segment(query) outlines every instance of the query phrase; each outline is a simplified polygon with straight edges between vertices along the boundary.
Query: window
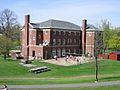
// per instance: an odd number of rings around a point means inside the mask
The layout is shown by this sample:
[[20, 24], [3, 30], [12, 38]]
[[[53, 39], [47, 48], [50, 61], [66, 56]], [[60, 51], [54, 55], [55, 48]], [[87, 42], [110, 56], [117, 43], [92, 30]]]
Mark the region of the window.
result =
[[90, 38], [92, 35], [90, 32], [89, 34]]
[[78, 32], [78, 36], [80, 36], [80, 32]]
[[53, 31], [53, 35], [56, 35], [56, 31]]
[[76, 32], [74, 32], [74, 36], [76, 36]]
[[66, 32], [64, 30], [63, 35], [66, 35]]
[[61, 39], [58, 39], [58, 45], [61, 45]]
[[79, 44], [81, 44], [81, 40], [79, 40]]
[[56, 34], [59, 35], [59, 31], [56, 31]]
[[68, 32], [69, 37], [71, 34], [71, 32]]
[[67, 40], [68, 44], [67, 42], [68, 45], [70, 43], [70, 39]]
[[73, 31], [73, 36], [75, 36], [75, 33]]
[[74, 39], [74, 43], [76, 43], [76, 39]]
[[65, 35], [65, 32], [63, 31], [61, 31], [61, 35]]
[[70, 43], [72, 44], [72, 39], [70, 39]]
[[53, 39], [53, 45], [56, 45], [56, 39]]
[[44, 31], [44, 34], [47, 35], [48, 33], [48, 31]]
[[63, 39], [63, 45], [65, 45], [65, 39]]
[[59, 31], [59, 35], [61, 35], [61, 31]]

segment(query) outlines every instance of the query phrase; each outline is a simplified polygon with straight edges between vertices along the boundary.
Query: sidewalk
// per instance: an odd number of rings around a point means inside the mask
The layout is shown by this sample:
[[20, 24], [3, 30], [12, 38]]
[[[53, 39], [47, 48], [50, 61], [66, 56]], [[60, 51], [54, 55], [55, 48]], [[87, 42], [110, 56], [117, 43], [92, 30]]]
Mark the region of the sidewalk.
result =
[[[120, 81], [111, 81], [109, 82], [102, 82], [94, 83], [90, 83], [76, 84], [58, 84], [44, 85], [8, 85], [8, 89], [12, 90], [13, 89], [24, 89], [29, 88], [38, 89], [36, 88], [43, 89], [47, 88], [45, 89], [50, 88], [77, 88], [81, 87], [79, 88], [88, 87], [92, 87], [105, 86], [109, 86], [120, 85]], [[1, 85], [0, 87], [1, 89]]]

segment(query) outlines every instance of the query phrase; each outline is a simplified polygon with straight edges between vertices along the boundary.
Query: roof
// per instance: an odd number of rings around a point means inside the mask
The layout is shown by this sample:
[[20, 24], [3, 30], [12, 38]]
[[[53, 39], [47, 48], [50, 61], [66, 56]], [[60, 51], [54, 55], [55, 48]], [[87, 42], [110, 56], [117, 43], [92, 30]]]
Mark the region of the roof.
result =
[[89, 24], [87, 25], [88, 29], [99, 29], [97, 28], [93, 25], [91, 24]]
[[112, 52], [111, 55], [112, 53], [119, 54], [120, 54], [120, 52]]
[[81, 30], [80, 26], [77, 25], [66, 21], [63, 21], [51, 19], [40, 23], [30, 23], [30, 25], [34, 28], [55, 28], [64, 29], [77, 30]]
[[99, 29], [93, 25], [92, 24], [88, 24], [87, 26], [88, 30], [87, 28], [86, 31], [104, 31], [100, 29]]

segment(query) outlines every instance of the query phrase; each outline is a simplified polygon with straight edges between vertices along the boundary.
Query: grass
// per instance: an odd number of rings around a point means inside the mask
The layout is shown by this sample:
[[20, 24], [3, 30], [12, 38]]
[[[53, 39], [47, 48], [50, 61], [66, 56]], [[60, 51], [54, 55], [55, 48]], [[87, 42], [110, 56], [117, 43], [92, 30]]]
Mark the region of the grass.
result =
[[[60, 84], [75, 83], [79, 83], [94, 82], [95, 80], [95, 63], [89, 63], [81, 65], [65, 66], [54, 65], [52, 64], [41, 62], [34, 62], [31, 64], [34, 64], [38, 66], [47, 66], [53, 70], [46, 72], [38, 74], [35, 74], [27, 71], [31, 68], [24, 67], [18, 63], [20, 63], [20, 61], [14, 60], [2, 60], [0, 57], [0, 84], [18, 85], [31, 85], [48, 84]], [[99, 61], [99, 81], [109, 81], [120, 80], [120, 62], [118, 61], [102, 60], [103, 61]]]
[[[120, 88], [120, 86], [103, 86], [99, 87], [94, 87], [80, 88], [58, 88], [52, 89], [54, 88], [50, 89], [33, 89], [36, 90], [119, 90]], [[11, 89], [14, 90], [34, 90], [32, 89]]]

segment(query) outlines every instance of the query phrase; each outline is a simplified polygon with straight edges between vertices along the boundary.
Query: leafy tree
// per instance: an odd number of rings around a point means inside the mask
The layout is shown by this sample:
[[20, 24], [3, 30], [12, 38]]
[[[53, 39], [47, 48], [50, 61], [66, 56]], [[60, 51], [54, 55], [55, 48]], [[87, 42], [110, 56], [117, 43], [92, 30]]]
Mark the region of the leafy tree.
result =
[[108, 47], [113, 50], [115, 51], [119, 51], [120, 49], [120, 37], [116, 35], [114, 35], [108, 42], [109, 46]]
[[108, 44], [108, 48], [115, 51], [119, 51], [120, 49], [120, 28], [113, 28], [115, 29], [111, 29], [111, 35], [112, 33], [111, 37], [113, 38], [109, 39]]
[[20, 49], [15, 47], [20, 46], [20, 25], [15, 25], [12, 29], [13, 33], [12, 31], [12, 35], [11, 38], [13, 43], [13, 47], [11, 48], [16, 49]]
[[104, 53], [107, 49], [108, 51], [108, 42], [112, 35], [110, 27], [110, 23], [106, 20], [103, 20], [102, 23], [102, 29], [104, 30], [103, 35], [103, 41]]
[[10, 38], [6, 38], [5, 36], [1, 35], [0, 38], [0, 42], [2, 42], [0, 45], [0, 53], [3, 54], [4, 54], [4, 59], [6, 59], [6, 58], [9, 53], [9, 48], [13, 47], [12, 46], [12, 43]]

